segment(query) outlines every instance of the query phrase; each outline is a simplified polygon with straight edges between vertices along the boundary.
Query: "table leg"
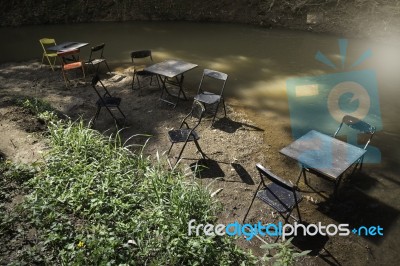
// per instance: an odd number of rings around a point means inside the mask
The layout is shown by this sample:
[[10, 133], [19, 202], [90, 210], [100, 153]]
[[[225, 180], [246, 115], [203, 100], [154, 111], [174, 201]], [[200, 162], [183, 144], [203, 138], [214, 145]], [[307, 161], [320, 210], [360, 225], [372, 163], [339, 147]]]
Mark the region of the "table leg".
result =
[[304, 169], [302, 166], [298, 175], [297, 181], [296, 182], [296, 186], [297, 186], [301, 177], [304, 173]]
[[306, 175], [306, 167], [305, 169], [304, 165], [302, 165], [302, 172], [304, 177], [304, 181], [307, 186], [308, 184], [308, 183]]
[[164, 91], [167, 95], [172, 96], [173, 96], [168, 90], [166, 85], [167, 79], [167, 77], [165, 77], [159, 76], [162, 84], [162, 88], [160, 98], [160, 100], [170, 104], [174, 106], [174, 108], [176, 107], [177, 103], [172, 103], [174, 102], [169, 101], [163, 97], [164, 95]]
[[[182, 93], [184, 100], [188, 100], [183, 90], [183, 86], [184, 76], [183, 74], [179, 76], [181, 77], [176, 76], [175, 79], [177, 81], [168, 81], [168, 78], [166, 77], [162, 78], [160, 75], [160, 77], [162, 84], [162, 92], [160, 97], [160, 101], [161, 100], [168, 103], [173, 105], [174, 107], [175, 108], [179, 101], [181, 97], [180, 98], [181, 93]], [[177, 96], [172, 94], [168, 91], [167, 85], [166, 84], [168, 83], [179, 88]], [[164, 93], [164, 92], [168, 95], [172, 97], [177, 97], [177, 101], [175, 103], [167, 100], [163, 97]]]
[[341, 175], [336, 179], [334, 189], [334, 194], [333, 192], [334, 198], [337, 198], [337, 191], [339, 187], [343, 174]]
[[183, 88], [184, 74], [182, 74], [179, 82], [179, 88], [183, 95], [184, 99], [184, 100], [188, 100], [184, 92]]

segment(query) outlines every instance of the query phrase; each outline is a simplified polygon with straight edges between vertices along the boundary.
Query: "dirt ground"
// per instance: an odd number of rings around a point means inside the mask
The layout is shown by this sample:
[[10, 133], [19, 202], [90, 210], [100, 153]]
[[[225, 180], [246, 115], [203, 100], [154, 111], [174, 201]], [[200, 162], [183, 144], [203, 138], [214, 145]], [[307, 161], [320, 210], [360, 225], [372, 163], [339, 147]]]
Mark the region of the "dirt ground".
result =
[[[194, 145], [189, 144], [185, 150], [180, 166], [188, 175], [209, 188], [211, 192], [220, 191], [215, 197], [221, 202], [223, 207], [219, 217], [219, 223], [241, 222], [260, 180], [254, 166], [258, 161], [277, 174], [294, 182], [299, 169], [296, 163], [279, 154], [279, 150], [292, 141], [287, 121], [280, 119], [272, 112], [261, 113], [259, 119], [267, 119], [270, 127], [262, 128], [254, 121], [250, 121], [233, 99], [227, 99], [227, 118], [219, 118], [212, 129], [210, 118], [205, 119], [199, 127], [200, 145], [210, 159], [201, 161]], [[48, 102], [60, 112], [74, 119], [82, 117], [88, 122], [96, 112], [95, 104], [97, 97], [87, 78], [85, 83], [79, 83], [66, 89], [59, 70], [53, 72], [47, 67], [41, 68], [39, 62], [28, 62], [4, 64], [0, 66], [0, 150], [12, 161], [28, 163], [40, 160], [47, 147], [46, 141], [41, 134], [44, 129], [44, 125], [12, 102], [18, 97], [27, 96], [37, 97]], [[157, 152], [163, 156], [170, 146], [167, 134], [168, 130], [179, 127], [181, 119], [190, 111], [192, 100], [181, 101], [176, 108], [159, 101], [160, 89], [156, 86], [143, 89], [140, 96], [139, 91], [131, 89], [131, 69], [124, 69], [120, 71], [102, 75], [104, 83], [112, 94], [122, 98], [121, 108], [127, 117], [121, 136], [125, 139], [135, 135], [128, 144], [145, 145], [144, 153], [154, 158]], [[381, 257], [375, 251], [376, 241], [351, 234], [347, 237], [335, 236], [317, 236], [309, 238], [295, 238], [293, 242], [299, 250], [313, 250], [310, 254], [300, 260], [301, 265], [373, 265], [380, 264]], [[303, 220], [312, 223], [330, 224], [347, 218], [353, 225], [360, 224], [358, 215], [366, 210], [358, 206], [357, 201], [364, 202], [363, 198], [353, 199], [354, 192], [346, 179], [341, 189], [342, 199], [338, 204], [331, 196], [333, 185], [320, 179], [314, 179], [311, 183], [317, 194], [300, 181], [300, 187], [304, 192], [304, 199], [300, 205]], [[256, 200], [246, 221], [253, 224], [260, 220], [264, 222], [277, 222], [278, 216], [258, 200]], [[108, 135], [116, 132], [114, 121], [103, 109], [94, 128]], [[240, 238], [237, 243], [242, 247], [251, 249], [256, 255], [261, 255], [262, 251], [259, 247], [262, 243], [256, 238], [250, 241]], [[194, 177], [192, 169], [198, 163], [208, 166], [200, 174]], [[176, 144], [171, 153], [171, 162], [178, 153], [180, 146]], [[356, 177], [350, 182], [358, 182]], [[192, 99], [193, 95], [189, 93], [188, 98]], [[222, 117], [222, 110], [218, 117]], [[376, 211], [370, 215], [377, 215]], [[266, 239], [270, 242], [275, 239]]]

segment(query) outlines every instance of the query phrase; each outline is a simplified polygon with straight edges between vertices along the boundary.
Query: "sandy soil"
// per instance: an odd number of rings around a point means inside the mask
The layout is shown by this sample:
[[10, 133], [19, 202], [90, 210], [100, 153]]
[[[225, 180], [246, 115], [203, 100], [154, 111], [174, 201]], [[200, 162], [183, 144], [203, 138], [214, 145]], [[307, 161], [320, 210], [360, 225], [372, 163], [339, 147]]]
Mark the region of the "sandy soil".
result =
[[[262, 118], [269, 121], [270, 127], [262, 128], [254, 121], [250, 121], [240, 109], [231, 107], [237, 103], [228, 99], [227, 104], [227, 117], [218, 120], [212, 129], [210, 118], [204, 120], [198, 129], [200, 146], [210, 159], [205, 161], [200, 159], [194, 145], [188, 145], [180, 165], [189, 176], [193, 176], [191, 168], [197, 163], [206, 164], [208, 168], [195, 177], [196, 182], [201, 182], [212, 191], [221, 190], [216, 196], [222, 204], [223, 208], [219, 216], [219, 222], [226, 223], [242, 220], [249, 204], [260, 180], [255, 169], [255, 163], [260, 162], [279, 175], [294, 182], [299, 169], [296, 163], [279, 154], [279, 150], [292, 141], [288, 127], [288, 121], [277, 119], [276, 114], [268, 112], [262, 114]], [[66, 89], [59, 70], [54, 72], [36, 62], [1, 64], [0, 71], [0, 149], [10, 160], [28, 163], [39, 160], [46, 148], [46, 140], [39, 134], [45, 128], [41, 123], [13, 104], [14, 99], [24, 96], [32, 96], [45, 100], [62, 113], [74, 119], [81, 116], [88, 122], [95, 113], [97, 96], [89, 84], [89, 78], [84, 82]], [[104, 83], [112, 94], [122, 98], [121, 108], [127, 117], [125, 128], [121, 133], [124, 139], [136, 135], [129, 143], [142, 145], [147, 142], [144, 153], [154, 157], [157, 151], [162, 155], [170, 147], [167, 133], [169, 129], [178, 127], [182, 118], [190, 111], [192, 101], [183, 101], [174, 109], [169, 105], [159, 101], [160, 90], [155, 86], [143, 89], [141, 94], [131, 89], [131, 69], [125, 69], [119, 72], [103, 76]], [[312, 249], [311, 255], [301, 259], [301, 265], [357, 265], [376, 264], [380, 257], [374, 252], [375, 242], [355, 235], [345, 237], [335, 236], [325, 237], [299, 238], [294, 240], [295, 246], [301, 250]], [[303, 220], [313, 223], [321, 222], [322, 224], [337, 223], [337, 218], [350, 217], [360, 211], [356, 201], [351, 196], [353, 192], [345, 181], [342, 190], [342, 201], [338, 203], [330, 197], [333, 188], [332, 183], [313, 178], [312, 185], [318, 193], [300, 183], [304, 198], [300, 205]], [[246, 221], [254, 223], [260, 220], [264, 222], [277, 222], [278, 215], [274, 213], [257, 199]], [[104, 109], [94, 127], [105, 134], [116, 132], [113, 119]], [[239, 246], [252, 249], [256, 255], [261, 255], [260, 241], [256, 239], [249, 241], [242, 238], [238, 240]], [[171, 151], [172, 156], [177, 155], [179, 151], [178, 144]], [[332, 212], [336, 212], [337, 216], [331, 216]], [[150, 139], [142, 134], [151, 135]], [[347, 252], [351, 247], [352, 253]]]

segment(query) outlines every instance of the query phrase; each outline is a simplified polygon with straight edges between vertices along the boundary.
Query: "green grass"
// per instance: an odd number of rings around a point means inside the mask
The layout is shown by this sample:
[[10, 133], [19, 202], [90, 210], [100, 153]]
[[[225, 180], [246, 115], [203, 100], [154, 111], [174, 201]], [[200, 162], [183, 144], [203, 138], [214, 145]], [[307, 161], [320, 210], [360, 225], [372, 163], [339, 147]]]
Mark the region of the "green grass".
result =
[[23, 107], [30, 112], [35, 115], [38, 115], [45, 112], [53, 112], [56, 110], [48, 103], [40, 99], [27, 96], [23, 96], [25, 97], [18, 98], [14, 101], [16, 105]]
[[[52, 120], [47, 123], [51, 147], [40, 170], [27, 182], [30, 192], [23, 204], [13, 210], [17, 215], [7, 221], [13, 221], [15, 234], [28, 231], [35, 232], [34, 236], [20, 236], [20, 246], [11, 262], [31, 264], [68, 265], [113, 265], [117, 264], [144, 265], [247, 265], [255, 263], [254, 257], [240, 250], [229, 237], [188, 236], [188, 221], [195, 218], [198, 223], [215, 222], [220, 205], [210, 196], [209, 191], [192, 180], [185, 179], [181, 173], [168, 170], [163, 161], [152, 162], [140, 154], [134, 153], [122, 145], [119, 138], [106, 138], [98, 132], [88, 128], [81, 122], [65, 122]], [[11, 225], [2, 221], [2, 227]]]

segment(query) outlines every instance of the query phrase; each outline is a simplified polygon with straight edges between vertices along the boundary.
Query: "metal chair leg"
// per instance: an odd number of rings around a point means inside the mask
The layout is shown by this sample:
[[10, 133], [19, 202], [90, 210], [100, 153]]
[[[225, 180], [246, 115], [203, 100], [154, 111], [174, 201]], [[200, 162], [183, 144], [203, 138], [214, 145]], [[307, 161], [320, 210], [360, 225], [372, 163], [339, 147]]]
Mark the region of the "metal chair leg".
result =
[[139, 76], [135, 74], [133, 77], [132, 84], [132, 90], [136, 90], [134, 88], [135, 81], [135, 77], [138, 85], [139, 95], [141, 95], [141, 86]]
[[83, 63], [82, 66], [82, 70], [84, 80], [86, 77]]
[[92, 120], [92, 124], [94, 127], [95, 122], [97, 119], [100, 113], [101, 109], [101, 107], [98, 107], [94, 116], [94, 119]]
[[98, 63], [96, 68], [95, 73], [97, 75], [99, 71], [100, 63]]
[[168, 156], [174, 144], [173, 142], [172, 142], [170, 147], [167, 153]]
[[262, 182], [262, 180], [261, 180], [253, 196], [252, 200], [248, 209], [243, 219], [242, 224], [244, 224], [246, 219], [253, 204], [257, 194], [261, 186]]
[[224, 116], [226, 117], [227, 116], [226, 112], [226, 108], [224, 99], [222, 97], [222, 101], [224, 110]]
[[106, 65], [109, 72], [111, 73], [110, 67], [109, 66], [106, 60], [104, 62]]
[[179, 154], [175, 164], [176, 165], [181, 157], [185, 148], [187, 144], [187, 141], [186, 141], [183, 146]]
[[213, 119], [211, 125], [212, 126], [213, 125], [217, 114], [220, 102], [218, 102], [214, 113]]
[[65, 85], [68, 89], [68, 85], [70, 81], [69, 80], [66, 75], [65, 71], [62, 69], [62, 74], [64, 79]]
[[133, 74], [131, 86], [131, 89], [134, 90], [134, 86], [136, 74]]
[[194, 140], [194, 142], [198, 150], [201, 154], [203, 159], [206, 159], [206, 156], [202, 150], [198, 142], [196, 141], [198, 140]]
[[118, 106], [117, 108], [121, 114], [124, 118], [125, 120], [126, 118], [126, 117], [122, 111]]

